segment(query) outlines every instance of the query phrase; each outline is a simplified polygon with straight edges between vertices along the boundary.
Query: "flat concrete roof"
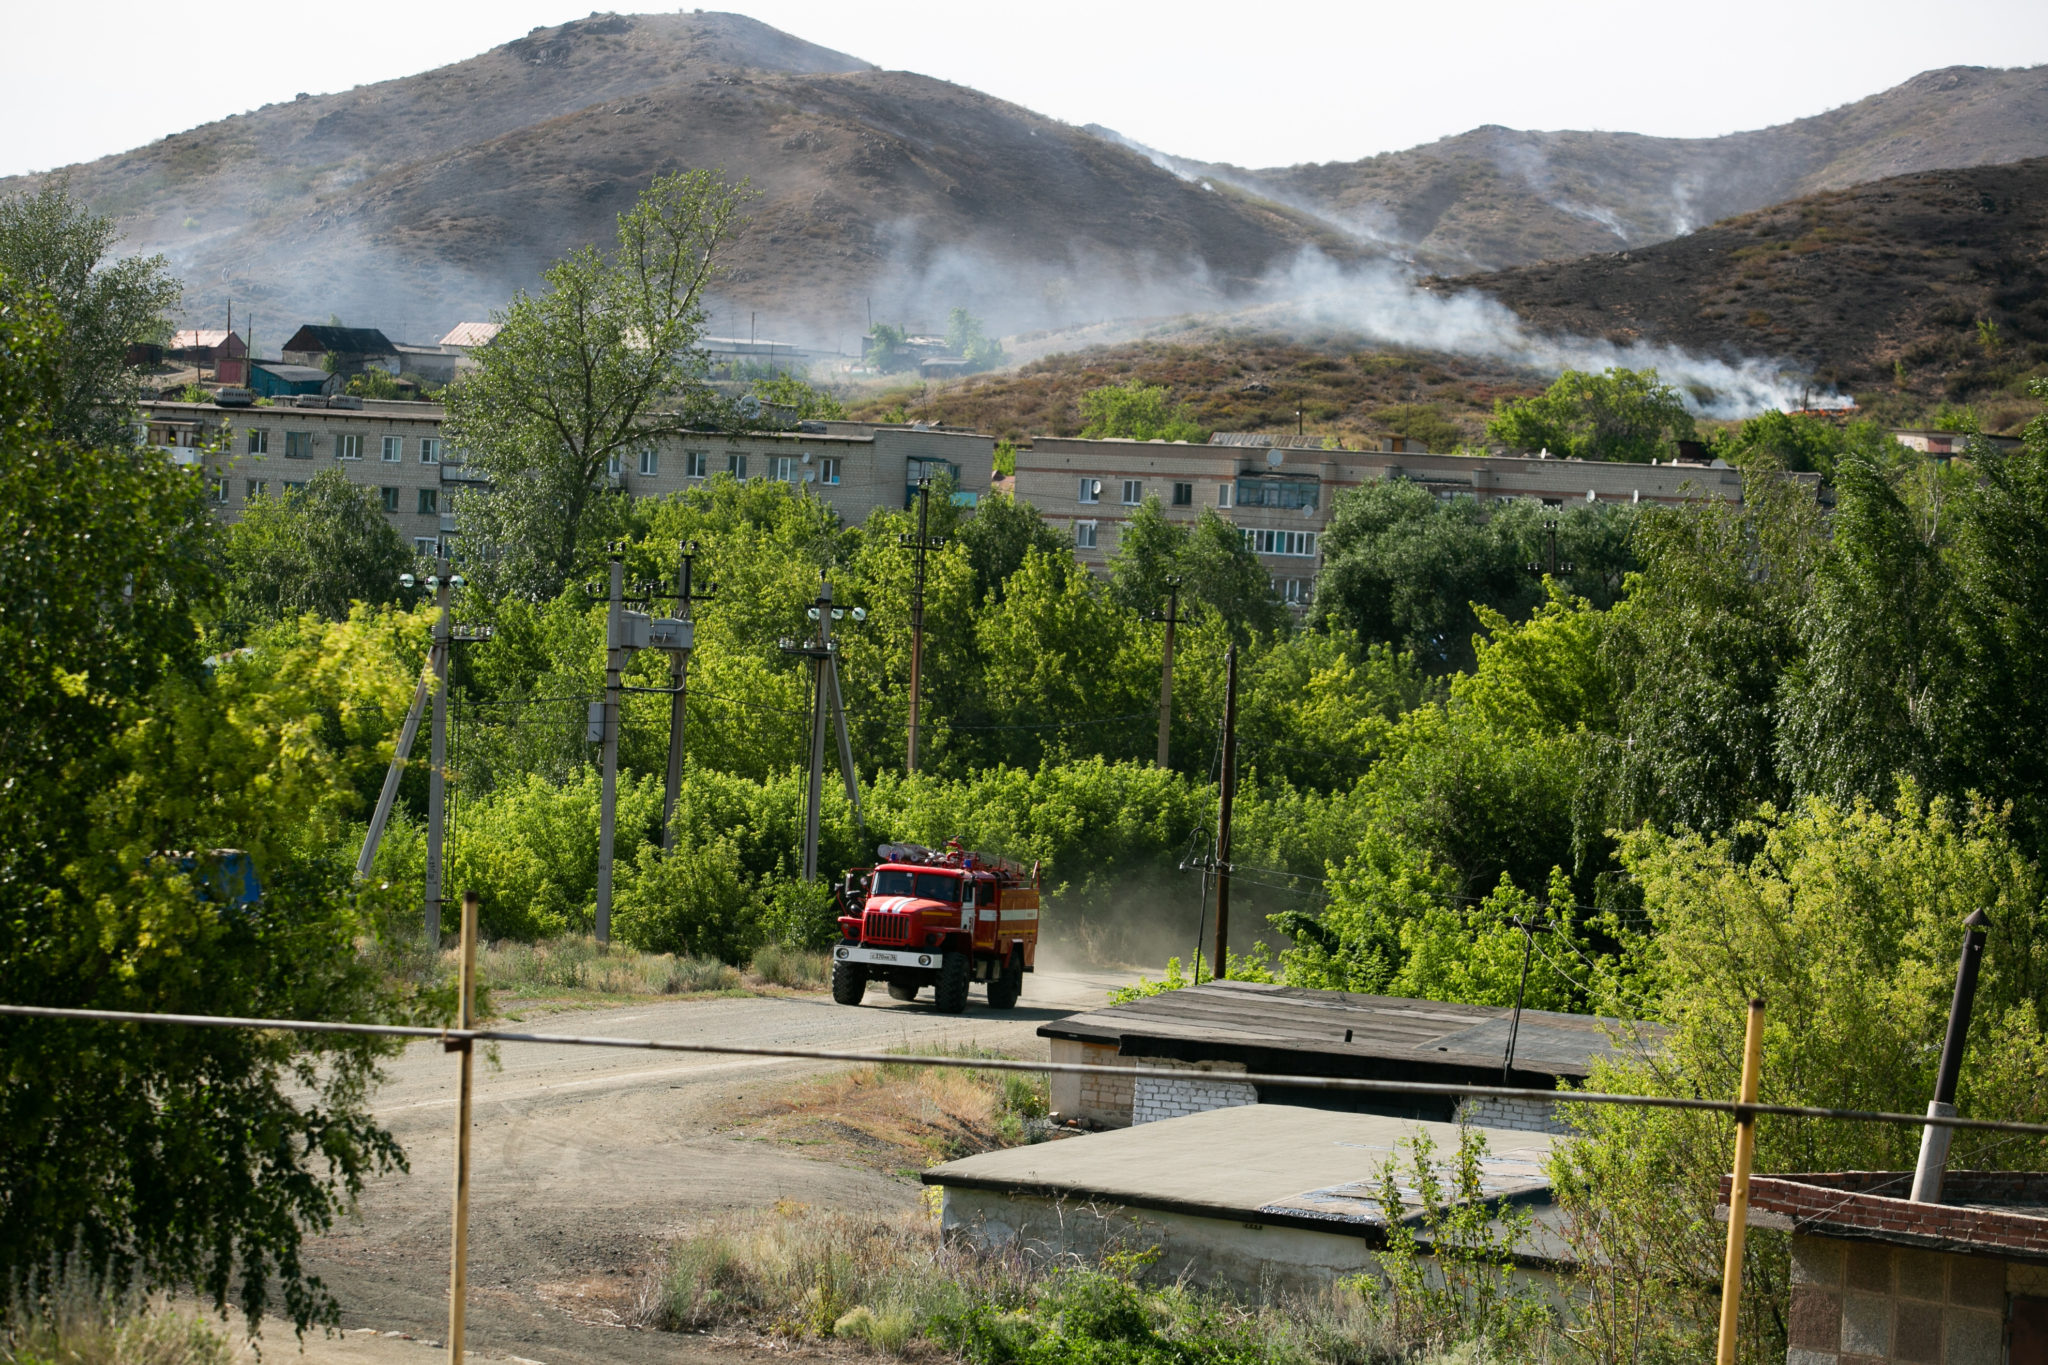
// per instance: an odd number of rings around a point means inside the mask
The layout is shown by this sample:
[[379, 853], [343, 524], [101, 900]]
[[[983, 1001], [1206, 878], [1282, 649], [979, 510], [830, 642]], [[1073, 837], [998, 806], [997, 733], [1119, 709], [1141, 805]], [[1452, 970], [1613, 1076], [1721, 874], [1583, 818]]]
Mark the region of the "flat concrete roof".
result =
[[[1410, 1155], [1403, 1145], [1424, 1132], [1437, 1144], [1436, 1160], [1448, 1177], [1454, 1167], [1460, 1134], [1457, 1125], [1259, 1103], [1220, 1109], [1118, 1130], [975, 1155], [934, 1167], [921, 1177], [927, 1184], [1301, 1227], [1376, 1238], [1386, 1225], [1378, 1199], [1379, 1173], [1391, 1156], [1406, 1168]], [[1556, 1138], [1537, 1131], [1474, 1128], [1488, 1140], [1482, 1185], [1491, 1201], [1547, 1204], [1550, 1184], [1543, 1168]], [[1405, 1168], [1400, 1176], [1407, 1222], [1419, 1209], [1418, 1194]]]
[[[1498, 1083], [1513, 1015], [1507, 1008], [1308, 989], [1255, 982], [1223, 981], [1191, 986], [1046, 1023], [1038, 1034], [1116, 1047], [1121, 1055], [1200, 1061], [1238, 1061], [1258, 1070], [1398, 1079], [1445, 1078], [1443, 1072], [1482, 1072]], [[1662, 1035], [1660, 1026], [1606, 1018], [1524, 1009], [1515, 1036], [1514, 1070], [1521, 1084], [1539, 1084], [1545, 1078], [1584, 1078], [1597, 1058], [1624, 1058]]]

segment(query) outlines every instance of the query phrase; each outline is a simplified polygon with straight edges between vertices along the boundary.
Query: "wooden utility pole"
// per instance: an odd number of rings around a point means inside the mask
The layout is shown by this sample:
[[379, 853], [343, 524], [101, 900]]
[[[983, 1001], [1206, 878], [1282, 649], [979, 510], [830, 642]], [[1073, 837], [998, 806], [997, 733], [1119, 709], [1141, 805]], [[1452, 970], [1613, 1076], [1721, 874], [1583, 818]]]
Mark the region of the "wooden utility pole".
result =
[[911, 607], [912, 647], [910, 671], [906, 773], [912, 775], [917, 772], [921, 743], [920, 708], [926, 574], [926, 560], [928, 551], [943, 547], [945, 539], [928, 535], [930, 479], [928, 475], [921, 475], [918, 482], [918, 529], [916, 533], [902, 535], [899, 543], [913, 552], [914, 566]]
[[452, 628], [451, 613], [452, 582], [447, 559], [437, 559], [435, 576], [428, 581], [436, 594], [437, 614], [431, 644], [432, 694], [428, 822], [424, 901], [425, 932], [430, 946], [439, 949], [443, 892], [443, 848], [446, 790], [447, 736], [447, 680]]
[[[1755, 1145], [1755, 1113], [1738, 1111], [1736, 1144], [1728, 1210], [1729, 1219], [1725, 1253], [1716, 1365], [1735, 1365], [1737, 1357], [1737, 1331], [1751, 1171]], [[1758, 1102], [1764, 1002], [1753, 998], [1749, 1003], [1738, 1104], [1753, 1105]]]
[[[675, 815], [679, 801], [684, 755], [687, 674], [690, 650], [671, 650], [671, 724], [666, 779], [663, 825], [663, 850], [672, 853], [676, 846], [677, 832]], [[681, 548], [677, 585], [677, 620], [691, 620], [692, 601], [709, 600], [716, 588], [708, 582], [701, 593], [693, 592], [693, 561], [697, 553], [696, 541], [688, 541]]]
[[[444, 1043], [444, 1047], [459, 1054], [459, 1081], [448, 1346], [450, 1365], [464, 1365], [466, 1314], [466, 1280], [468, 1201], [470, 1178], [473, 1086], [473, 1040], [465, 1038]], [[475, 1028], [474, 992], [475, 962], [478, 931], [479, 898], [475, 891], [466, 891], [462, 900], [461, 946], [459, 977], [458, 1029], [467, 1030]]]
[[1211, 965], [1213, 979], [1223, 979], [1227, 971], [1232, 828], [1236, 757], [1235, 727], [1237, 704], [1237, 646], [1233, 644], [1227, 651], [1226, 664], [1227, 676], [1217, 840], [1215, 853], [1217, 896], [1216, 906], [1215, 949]]
[[609, 562], [607, 630], [607, 657], [605, 695], [602, 707], [602, 772], [600, 826], [600, 852], [596, 893], [595, 934], [599, 944], [608, 944], [612, 887], [622, 672], [625, 664], [623, 605], [623, 563], [615, 551]]
[[1164, 615], [1153, 612], [1153, 618], [1163, 622], [1165, 627], [1160, 694], [1157, 748], [1157, 767], [1167, 769], [1170, 765], [1170, 735], [1172, 675], [1176, 627], [1180, 620], [1177, 613], [1178, 593], [1181, 581], [1178, 577], [1168, 577], [1169, 600]]

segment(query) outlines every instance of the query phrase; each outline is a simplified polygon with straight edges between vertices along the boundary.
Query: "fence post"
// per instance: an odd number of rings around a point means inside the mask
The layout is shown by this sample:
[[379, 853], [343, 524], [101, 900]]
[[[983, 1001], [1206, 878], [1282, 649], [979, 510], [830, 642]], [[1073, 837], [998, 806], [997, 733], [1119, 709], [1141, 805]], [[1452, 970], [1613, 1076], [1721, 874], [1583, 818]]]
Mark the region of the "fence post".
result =
[[[1756, 1116], [1738, 1111], [1735, 1155], [1729, 1203], [1729, 1220], [1724, 1268], [1716, 1365], [1734, 1365], [1737, 1355], [1737, 1330], [1751, 1168], [1754, 1154]], [[1764, 1002], [1753, 998], [1749, 1003], [1738, 1103], [1753, 1106], [1758, 1100]]]
[[[467, 1217], [470, 1173], [473, 1061], [472, 1039], [447, 1041], [443, 1046], [459, 1054], [459, 1085], [448, 1350], [450, 1365], [463, 1365], [465, 1344]], [[462, 903], [459, 1028], [466, 1030], [475, 1028], [474, 987], [479, 901], [476, 891], [465, 891]]]

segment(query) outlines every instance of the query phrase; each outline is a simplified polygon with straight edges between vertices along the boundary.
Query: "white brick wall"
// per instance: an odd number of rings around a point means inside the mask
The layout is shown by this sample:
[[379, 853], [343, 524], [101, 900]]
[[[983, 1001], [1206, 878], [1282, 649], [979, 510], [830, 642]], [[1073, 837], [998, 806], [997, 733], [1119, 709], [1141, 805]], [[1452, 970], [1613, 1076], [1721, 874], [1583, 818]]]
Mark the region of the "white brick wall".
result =
[[1557, 1117], [1554, 1100], [1494, 1097], [1490, 1098], [1469, 1098], [1460, 1102], [1457, 1111], [1458, 1121], [1469, 1126], [1534, 1131], [1566, 1136], [1575, 1136], [1577, 1131]]
[[1131, 1122], [1135, 1125], [1217, 1109], [1259, 1103], [1256, 1087], [1230, 1077], [1245, 1074], [1243, 1065], [1232, 1063], [1198, 1064], [1161, 1059], [1146, 1059], [1141, 1065], [1148, 1069], [1169, 1069], [1182, 1074], [1169, 1077], [1149, 1075], [1142, 1070], [1134, 1077]]

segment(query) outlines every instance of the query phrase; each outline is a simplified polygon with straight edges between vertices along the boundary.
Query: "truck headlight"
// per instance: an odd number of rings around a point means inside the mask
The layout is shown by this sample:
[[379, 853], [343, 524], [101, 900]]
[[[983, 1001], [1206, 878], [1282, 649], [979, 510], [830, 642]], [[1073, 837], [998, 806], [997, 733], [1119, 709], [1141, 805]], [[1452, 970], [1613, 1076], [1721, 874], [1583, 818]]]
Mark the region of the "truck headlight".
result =
[[849, 949], [842, 947], [837, 950], [837, 957], [841, 959], [845, 959], [849, 957]]

